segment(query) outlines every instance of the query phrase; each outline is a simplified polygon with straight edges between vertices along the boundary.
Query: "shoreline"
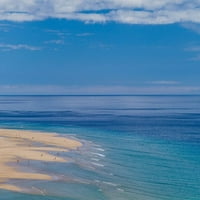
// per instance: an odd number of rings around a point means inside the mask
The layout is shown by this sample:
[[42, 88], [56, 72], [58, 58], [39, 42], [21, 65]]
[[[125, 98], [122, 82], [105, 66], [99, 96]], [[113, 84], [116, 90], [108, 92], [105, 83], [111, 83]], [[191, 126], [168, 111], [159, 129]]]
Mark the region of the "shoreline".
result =
[[30, 160], [46, 162], [57, 162], [62, 163], [67, 162], [67, 159], [57, 155], [56, 156], [50, 153], [51, 152], [57, 153], [62, 152], [67, 152], [71, 150], [76, 150], [83, 145], [78, 140], [67, 138], [55, 133], [40, 132], [32, 131], [21, 130], [9, 129], [0, 129], [0, 189], [13, 191], [18, 192], [23, 192], [23, 188], [7, 183], [12, 180], [40, 180], [49, 181], [54, 180], [52, 176], [44, 173], [24, 172], [20, 170], [20, 166], [17, 165], [24, 160], [28, 161]]

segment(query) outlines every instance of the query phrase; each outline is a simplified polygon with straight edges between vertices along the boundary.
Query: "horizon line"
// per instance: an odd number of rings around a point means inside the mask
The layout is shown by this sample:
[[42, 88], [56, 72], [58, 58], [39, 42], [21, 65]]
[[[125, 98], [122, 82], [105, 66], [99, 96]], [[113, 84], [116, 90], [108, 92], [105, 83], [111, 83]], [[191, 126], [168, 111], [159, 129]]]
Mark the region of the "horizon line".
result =
[[0, 94], [0, 96], [200, 96], [200, 94]]

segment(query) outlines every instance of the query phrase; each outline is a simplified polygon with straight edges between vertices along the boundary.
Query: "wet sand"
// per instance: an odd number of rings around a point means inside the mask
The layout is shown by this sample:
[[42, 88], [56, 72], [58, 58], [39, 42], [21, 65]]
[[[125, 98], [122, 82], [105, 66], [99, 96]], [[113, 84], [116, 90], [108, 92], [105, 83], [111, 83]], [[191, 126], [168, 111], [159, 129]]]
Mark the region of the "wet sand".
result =
[[16, 185], [8, 184], [8, 181], [13, 180], [48, 180], [48, 181], [52, 180], [51, 175], [39, 173], [35, 173], [23, 172], [17, 165], [21, 162], [25, 160], [29, 161], [30, 160], [49, 162], [67, 162], [67, 159], [65, 158], [53, 155], [48, 152], [65, 152], [71, 150], [75, 150], [83, 145], [79, 141], [72, 139], [66, 138], [54, 133], [48, 133], [29, 131], [20, 130], [4, 129], [0, 129], [0, 189], [2, 189], [20, 192], [24, 190]]

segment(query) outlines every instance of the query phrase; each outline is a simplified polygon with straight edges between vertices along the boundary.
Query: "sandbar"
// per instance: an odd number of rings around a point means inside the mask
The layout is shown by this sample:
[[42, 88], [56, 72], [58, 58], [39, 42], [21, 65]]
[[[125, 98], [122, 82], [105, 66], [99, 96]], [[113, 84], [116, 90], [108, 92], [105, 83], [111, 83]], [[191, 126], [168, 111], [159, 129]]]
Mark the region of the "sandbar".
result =
[[69, 138], [64, 137], [59, 134], [53, 133], [40, 132], [32, 131], [19, 130], [7, 129], [0, 129], [0, 189], [8, 190], [12, 191], [21, 192], [24, 190], [17, 185], [9, 184], [10, 181], [15, 180], [43, 180], [50, 181], [52, 180], [52, 176], [48, 174], [34, 172], [30, 172], [21, 170], [18, 164], [23, 161], [28, 161], [35, 160], [33, 161], [56, 162], [67, 162], [67, 159], [56, 155], [51, 152], [65, 152], [78, 149], [83, 144], [77, 140]]

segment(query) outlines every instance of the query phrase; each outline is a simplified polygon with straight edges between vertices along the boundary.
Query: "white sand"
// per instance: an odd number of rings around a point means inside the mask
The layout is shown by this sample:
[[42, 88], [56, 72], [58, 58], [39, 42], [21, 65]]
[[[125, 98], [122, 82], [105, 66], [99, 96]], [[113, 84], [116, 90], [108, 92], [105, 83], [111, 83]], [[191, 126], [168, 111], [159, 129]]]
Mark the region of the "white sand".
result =
[[15, 167], [8, 165], [11, 163], [17, 163], [13, 166], [15, 166], [23, 160], [32, 160], [50, 162], [66, 162], [68, 161], [64, 158], [53, 155], [47, 152], [64, 152], [70, 150], [74, 150], [83, 145], [80, 142], [75, 140], [59, 136], [61, 135], [50, 133], [44, 133], [38, 132], [17, 130], [5, 129], [0, 129], [0, 189], [2, 189], [20, 192], [24, 189], [17, 186], [13, 185], [6, 184], [8, 180], [16, 179], [37, 180], [52, 180], [51, 176], [47, 174], [35, 173], [31, 173], [23, 172], [19, 170], [20, 168]]

